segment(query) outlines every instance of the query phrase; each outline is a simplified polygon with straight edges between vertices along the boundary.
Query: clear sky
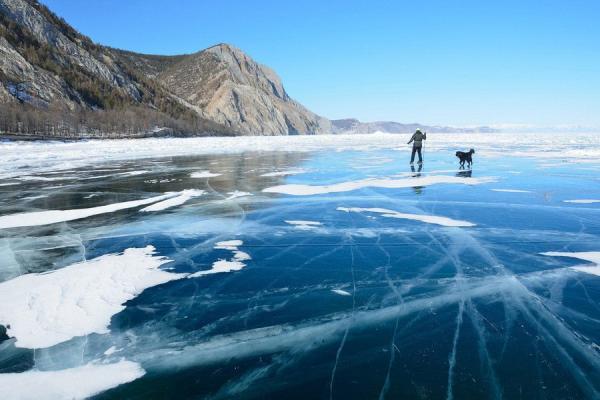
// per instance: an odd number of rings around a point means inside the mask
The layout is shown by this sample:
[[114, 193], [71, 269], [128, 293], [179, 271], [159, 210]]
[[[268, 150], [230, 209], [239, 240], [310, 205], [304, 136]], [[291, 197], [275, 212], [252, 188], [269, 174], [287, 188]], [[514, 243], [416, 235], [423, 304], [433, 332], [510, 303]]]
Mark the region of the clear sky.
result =
[[382, 120], [457, 125], [517, 123], [543, 125], [574, 124], [600, 127], [600, 1], [596, 0], [408, 1], [288, 0], [170, 0], [42, 0], [49, 8], [98, 43], [145, 53], [164, 54], [191, 53], [221, 42], [232, 43], [260, 62], [269, 65], [279, 73], [289, 94], [314, 111], [329, 118], [356, 117], [364, 121]]

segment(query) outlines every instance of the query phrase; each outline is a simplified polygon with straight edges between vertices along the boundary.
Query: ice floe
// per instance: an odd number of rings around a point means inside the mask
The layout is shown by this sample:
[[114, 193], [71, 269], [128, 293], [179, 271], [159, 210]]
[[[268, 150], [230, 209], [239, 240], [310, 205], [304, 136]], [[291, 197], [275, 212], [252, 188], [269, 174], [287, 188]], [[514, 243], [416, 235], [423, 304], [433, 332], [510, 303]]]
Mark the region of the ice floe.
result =
[[293, 175], [302, 174], [308, 172], [304, 169], [289, 169], [291, 170], [278, 171], [267, 173], [260, 175], [263, 177], [275, 177]]
[[159, 202], [169, 199], [178, 195], [177, 191], [145, 199], [111, 204], [103, 206], [88, 208], [65, 210], [52, 210], [11, 214], [0, 217], [0, 229], [20, 227], [39, 226], [81, 219], [97, 215], [109, 213]]
[[191, 173], [190, 176], [192, 178], [208, 178], [220, 176], [222, 174], [217, 173], [213, 173], [207, 170], [203, 171], [200, 171]]
[[8, 336], [16, 338], [15, 346], [29, 348], [43, 348], [52, 346], [78, 336], [107, 332], [111, 317], [125, 308], [124, 303], [140, 294], [145, 289], [184, 277], [186, 275], [171, 273], [158, 268], [171, 260], [155, 254], [154, 246], [148, 246], [144, 248], [130, 248], [119, 254], [107, 254], [91, 260], [77, 263], [54, 271], [38, 274], [28, 274], [0, 283], [0, 323], [6, 327]]
[[598, 199], [574, 199], [572, 200], [564, 200], [565, 203], [586, 204], [600, 203], [600, 200]]
[[382, 208], [355, 208], [337, 207], [338, 211], [362, 213], [375, 213], [379, 214], [383, 217], [413, 220], [450, 227], [471, 227], [476, 225], [473, 223], [461, 220], [456, 220], [445, 217], [430, 215], [400, 213], [396, 211]]
[[231, 240], [229, 241], [223, 241], [215, 243], [214, 249], [228, 250], [233, 253], [233, 257], [228, 260], [220, 259], [214, 262], [210, 270], [204, 270], [188, 275], [188, 278], [194, 278], [212, 274], [242, 270], [247, 265], [243, 262], [252, 259], [248, 253], [239, 250], [239, 246], [243, 246], [243, 241], [239, 240]]
[[167, 199], [151, 205], [140, 210], [142, 212], [151, 212], [160, 211], [181, 205], [185, 203], [191, 199], [197, 197], [202, 196], [205, 192], [204, 190], [188, 189], [182, 191], [178, 196]]
[[574, 258], [582, 260], [587, 261], [594, 264], [593, 266], [574, 266], [570, 269], [598, 276], [600, 276], [600, 251], [598, 252], [547, 252], [541, 253], [542, 255], [558, 257], [567, 257]]
[[19, 373], [0, 373], [0, 392], [3, 399], [36, 400], [44, 399], [61, 400], [84, 399], [120, 385], [136, 380], [145, 374], [144, 369], [137, 363], [125, 360], [110, 364], [87, 364], [82, 366], [60, 370], [43, 371], [37, 370], [31, 370]]
[[309, 230], [314, 229], [322, 225], [322, 223], [320, 222], [315, 221], [295, 220], [285, 220], [286, 223], [292, 225], [298, 229], [305, 230]]
[[274, 186], [263, 189], [263, 192], [270, 193], [276, 193], [300, 196], [315, 195], [331, 193], [346, 192], [370, 187], [383, 188], [404, 188], [428, 186], [438, 184], [455, 184], [474, 185], [492, 182], [496, 180], [491, 177], [469, 178], [441, 175], [433, 176], [423, 176], [406, 179], [377, 178], [343, 182], [327, 185], [289, 184]]

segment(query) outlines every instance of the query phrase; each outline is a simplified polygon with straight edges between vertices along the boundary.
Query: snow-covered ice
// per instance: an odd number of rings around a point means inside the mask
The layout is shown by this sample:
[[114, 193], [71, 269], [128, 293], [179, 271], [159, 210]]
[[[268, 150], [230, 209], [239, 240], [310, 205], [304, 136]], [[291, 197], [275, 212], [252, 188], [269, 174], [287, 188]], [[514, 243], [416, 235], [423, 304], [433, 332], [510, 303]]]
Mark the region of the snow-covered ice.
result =
[[204, 190], [188, 189], [182, 191], [178, 196], [174, 197], [155, 203], [140, 210], [142, 212], [152, 212], [165, 210], [174, 207], [181, 205], [185, 203], [191, 199], [197, 197], [202, 196], [205, 192]]
[[286, 220], [285, 222], [290, 225], [292, 225], [298, 229], [307, 230], [314, 229], [322, 225], [322, 223], [317, 221], [295, 220]]
[[160, 202], [171, 198], [177, 196], [177, 193], [170, 193], [145, 199], [111, 204], [103, 206], [88, 208], [65, 210], [53, 210], [29, 212], [5, 215], [0, 217], [0, 229], [5, 229], [19, 227], [24, 227], [45, 225], [81, 219], [97, 215], [116, 212], [122, 210], [139, 207], [145, 205]]
[[222, 174], [217, 173], [213, 173], [207, 170], [203, 171], [200, 171], [191, 173], [190, 176], [192, 178], [208, 178], [220, 176]]
[[440, 225], [450, 227], [471, 227], [476, 225], [473, 223], [461, 220], [456, 220], [449, 218], [440, 216], [415, 214], [402, 213], [392, 210], [380, 208], [364, 208], [354, 207], [350, 208], [344, 207], [338, 207], [337, 210], [339, 211], [359, 213], [374, 213], [379, 214], [383, 217], [413, 220], [427, 223]]
[[169, 261], [166, 257], [156, 256], [154, 246], [148, 246], [144, 248], [128, 248], [121, 254], [107, 254], [91, 260], [78, 263], [43, 274], [28, 274], [0, 283], [0, 324], [7, 326], [8, 336], [16, 338], [16, 346], [30, 348], [44, 348], [69, 340], [74, 337], [96, 333], [107, 333], [111, 317], [125, 308], [124, 303], [135, 297], [147, 288], [162, 284], [185, 276], [160, 270], [159, 267]]
[[138, 363], [123, 360], [112, 364], [91, 364], [60, 370], [53, 370], [45, 371], [33, 370], [17, 373], [0, 373], [0, 392], [5, 400], [64, 400], [85, 399], [107, 390], [138, 379], [146, 373]]
[[[600, 199], [598, 135], [486, 134], [432, 134], [425, 146], [425, 165], [410, 169], [407, 135], [378, 134], [349, 136], [159, 139], [57, 143], [0, 143], [0, 181], [0, 215], [0, 224], [28, 229], [0, 229], [0, 394], [39, 398], [41, 393], [72, 398], [98, 395], [107, 399], [150, 397], [231, 398], [297, 397], [301, 386], [304, 398], [596, 398], [600, 392], [600, 311], [598, 305], [600, 289], [600, 209], [593, 204], [563, 202]], [[457, 145], [478, 150], [475, 166], [461, 171], [454, 155]]]

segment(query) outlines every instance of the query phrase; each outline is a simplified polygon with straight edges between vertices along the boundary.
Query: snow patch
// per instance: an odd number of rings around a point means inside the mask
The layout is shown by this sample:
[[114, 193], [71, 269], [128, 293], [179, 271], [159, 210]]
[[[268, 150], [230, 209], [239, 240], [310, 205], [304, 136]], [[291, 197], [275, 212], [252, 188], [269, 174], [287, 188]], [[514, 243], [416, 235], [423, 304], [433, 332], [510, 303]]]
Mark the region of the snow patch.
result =
[[219, 176], [222, 174], [214, 173], [213, 173], [207, 170], [203, 171], [202, 171], [191, 173], [190, 176], [192, 178], [209, 178]]
[[517, 193], [530, 193], [532, 192], [527, 190], [511, 189], [490, 189], [491, 191], [498, 192]]
[[298, 229], [305, 230], [309, 230], [317, 228], [317, 227], [322, 225], [322, 223], [320, 222], [315, 221], [293, 220], [285, 220], [286, 223], [294, 226]]
[[131, 201], [89, 208], [66, 210], [53, 210], [33, 212], [21, 213], [0, 216], [0, 229], [5, 229], [19, 227], [39, 226], [81, 219], [97, 215], [114, 212], [126, 209], [138, 207], [143, 205], [155, 203], [164, 200], [177, 196], [177, 191], [159, 196], [152, 197], [147, 199]]
[[569, 268], [577, 271], [586, 273], [598, 276], [600, 276], [600, 252], [545, 252], [539, 254], [543, 255], [557, 257], [567, 257], [574, 258], [590, 262], [594, 264], [593, 266], [574, 266]]
[[355, 212], [360, 213], [362, 212], [377, 213], [384, 217], [393, 218], [413, 220], [450, 227], [471, 227], [476, 225], [473, 223], [461, 220], [456, 220], [445, 217], [429, 215], [412, 214], [402, 213], [392, 210], [380, 208], [352, 208], [338, 207], [337, 210], [347, 212]]
[[369, 187], [386, 188], [402, 188], [430, 186], [436, 184], [457, 184], [474, 185], [492, 182], [496, 181], [493, 177], [472, 178], [439, 175], [437, 176], [423, 176], [406, 179], [399, 179], [381, 178], [342, 182], [329, 185], [288, 184], [264, 188], [262, 192], [286, 194], [299, 196], [314, 195], [352, 191]]
[[307, 172], [309, 172], [303, 169], [291, 169], [289, 170], [279, 171], [267, 173], [260, 175], [263, 177], [275, 177], [293, 175], [302, 174]]
[[241, 197], [253, 196], [253, 194], [248, 192], [240, 191], [236, 191], [226, 193], [230, 195], [230, 196], [226, 198], [226, 200], [230, 200]]
[[332, 292], [342, 296], [351, 296], [351, 293], [348, 292], [344, 290], [340, 289], [331, 289]]
[[600, 203], [600, 200], [596, 199], [575, 199], [573, 200], [564, 200], [565, 203], [586, 204]]
[[107, 254], [91, 260], [77, 263], [54, 271], [37, 274], [25, 274], [11, 280], [0, 283], [0, 324], [6, 326], [8, 335], [16, 338], [15, 346], [29, 348], [46, 348], [69, 340], [74, 337], [87, 335], [93, 333], [107, 333], [111, 317], [124, 309], [124, 303], [137, 296], [146, 289], [183, 277], [185, 275], [170, 273], [158, 268], [171, 260], [155, 255], [155, 249], [152, 245], [144, 248], [128, 248], [121, 254]]
[[215, 243], [214, 249], [228, 250], [233, 253], [233, 257], [229, 260], [220, 259], [212, 264], [211, 270], [204, 270], [188, 275], [188, 278], [192, 278], [199, 277], [211, 274], [235, 271], [241, 270], [247, 265], [243, 262], [252, 259], [248, 253], [239, 250], [239, 246], [243, 246], [243, 241], [239, 240], [232, 240], [228, 241], [223, 241]]
[[181, 205], [193, 198], [201, 196], [206, 192], [203, 190], [188, 189], [182, 191], [178, 196], [153, 204], [140, 210], [142, 212], [151, 212], [160, 211]]
[[134, 362], [124, 360], [119, 362], [110, 364], [88, 364], [83, 366], [60, 370], [46, 371], [32, 370], [19, 373], [6, 373], [0, 374], [0, 392], [5, 399], [34, 400], [46, 399], [61, 400], [84, 399], [125, 383], [131, 382], [143, 376], [145, 372], [139, 364]]

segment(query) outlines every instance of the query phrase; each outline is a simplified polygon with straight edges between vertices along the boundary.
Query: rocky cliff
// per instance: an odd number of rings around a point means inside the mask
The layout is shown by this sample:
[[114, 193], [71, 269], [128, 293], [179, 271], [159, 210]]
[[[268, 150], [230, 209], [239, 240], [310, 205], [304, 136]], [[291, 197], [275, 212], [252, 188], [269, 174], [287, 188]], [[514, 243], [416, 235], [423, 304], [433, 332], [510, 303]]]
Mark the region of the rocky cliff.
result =
[[[249, 135], [328, 134], [331, 130], [330, 122], [308, 110], [289, 96], [276, 73], [233, 46], [221, 44], [194, 54], [175, 56], [143, 55], [98, 45], [79, 33], [35, 0], [0, 0], [0, 104], [11, 105], [9, 110], [16, 110], [20, 107], [36, 108], [42, 113], [49, 109], [67, 110], [72, 114], [90, 111], [107, 112], [103, 115], [111, 118], [111, 123], [102, 123], [98, 129], [118, 129], [116, 120], [126, 111], [139, 120], [134, 130], [149, 128], [143, 122], [150, 120], [177, 130], [192, 133], [210, 132]], [[6, 109], [0, 115], [5, 121], [0, 130], [12, 130]]]

